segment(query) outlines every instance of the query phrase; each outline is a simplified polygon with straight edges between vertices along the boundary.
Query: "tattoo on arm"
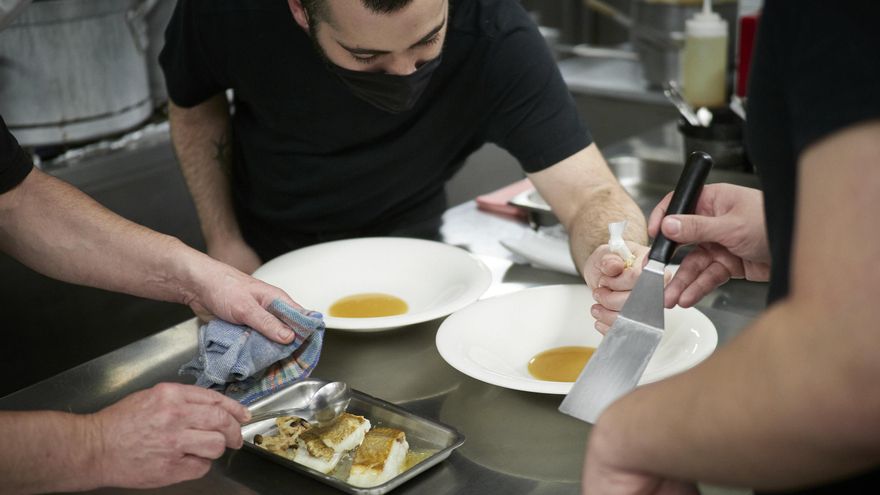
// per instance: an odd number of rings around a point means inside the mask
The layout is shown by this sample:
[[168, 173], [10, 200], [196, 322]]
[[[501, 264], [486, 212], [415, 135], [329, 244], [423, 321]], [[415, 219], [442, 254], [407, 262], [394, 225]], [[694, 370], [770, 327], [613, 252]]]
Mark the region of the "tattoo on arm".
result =
[[217, 140], [213, 142], [215, 149], [214, 158], [217, 163], [223, 172], [227, 177], [231, 175], [232, 152], [229, 134], [226, 130]]

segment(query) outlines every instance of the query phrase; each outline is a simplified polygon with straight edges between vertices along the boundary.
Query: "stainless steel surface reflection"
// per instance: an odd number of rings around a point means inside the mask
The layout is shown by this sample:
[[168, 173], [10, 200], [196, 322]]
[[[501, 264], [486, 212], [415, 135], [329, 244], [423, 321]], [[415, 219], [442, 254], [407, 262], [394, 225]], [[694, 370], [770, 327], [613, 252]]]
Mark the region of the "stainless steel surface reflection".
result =
[[563, 396], [530, 393], [488, 385], [468, 377], [462, 377], [459, 387], [445, 398], [439, 412], [440, 421], [456, 426], [469, 440], [460, 448], [460, 454], [485, 469], [517, 478], [545, 483], [578, 484], [583, 463], [587, 434], [591, 429], [590, 425], [561, 414], [557, 409]]
[[445, 394], [456, 388], [459, 378], [457, 371], [448, 366], [434, 349], [434, 337], [440, 321], [433, 321], [389, 331], [372, 333], [349, 333], [329, 330], [325, 335], [321, 360], [312, 375], [325, 380], [345, 381], [353, 388], [398, 404], [434, 398]]

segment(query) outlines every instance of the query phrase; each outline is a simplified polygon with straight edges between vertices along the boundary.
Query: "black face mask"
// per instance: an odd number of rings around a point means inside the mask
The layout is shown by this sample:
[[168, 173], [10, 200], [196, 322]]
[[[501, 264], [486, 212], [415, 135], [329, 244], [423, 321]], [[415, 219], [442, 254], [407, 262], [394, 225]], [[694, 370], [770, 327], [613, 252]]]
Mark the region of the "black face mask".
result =
[[378, 73], [364, 72], [349, 70], [327, 61], [329, 70], [338, 76], [354, 95], [384, 111], [392, 113], [399, 113], [412, 109], [428, 85], [434, 72], [440, 64], [442, 56], [439, 56], [424, 64], [411, 74], [403, 76]]

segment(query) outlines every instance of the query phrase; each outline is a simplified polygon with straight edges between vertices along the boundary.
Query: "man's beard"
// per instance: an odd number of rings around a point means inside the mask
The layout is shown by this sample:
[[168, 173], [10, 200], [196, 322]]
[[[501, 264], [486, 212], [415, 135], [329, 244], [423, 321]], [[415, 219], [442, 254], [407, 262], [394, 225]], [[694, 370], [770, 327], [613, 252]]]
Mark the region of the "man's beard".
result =
[[306, 12], [309, 29], [308, 33], [306, 33], [319, 57], [324, 63], [329, 65], [334, 63], [329, 58], [323, 48], [318, 41], [317, 36], [320, 22], [316, 17]]

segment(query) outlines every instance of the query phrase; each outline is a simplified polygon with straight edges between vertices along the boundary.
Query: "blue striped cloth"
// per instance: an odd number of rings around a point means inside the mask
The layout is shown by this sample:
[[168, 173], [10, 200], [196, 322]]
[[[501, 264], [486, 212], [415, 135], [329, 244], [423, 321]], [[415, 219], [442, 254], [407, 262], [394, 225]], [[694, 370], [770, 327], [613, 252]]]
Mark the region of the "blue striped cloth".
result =
[[317, 364], [320, 357], [325, 327], [322, 314], [314, 311], [296, 309], [280, 300], [275, 300], [267, 309], [291, 328], [295, 334], [294, 340], [286, 345], [273, 342], [247, 326], [237, 325], [218, 319], [213, 320], [199, 329], [199, 348], [197, 357], [180, 368], [179, 373], [196, 376], [196, 385], [217, 390], [245, 405], [249, 404], [286, 386], [307, 377]]

